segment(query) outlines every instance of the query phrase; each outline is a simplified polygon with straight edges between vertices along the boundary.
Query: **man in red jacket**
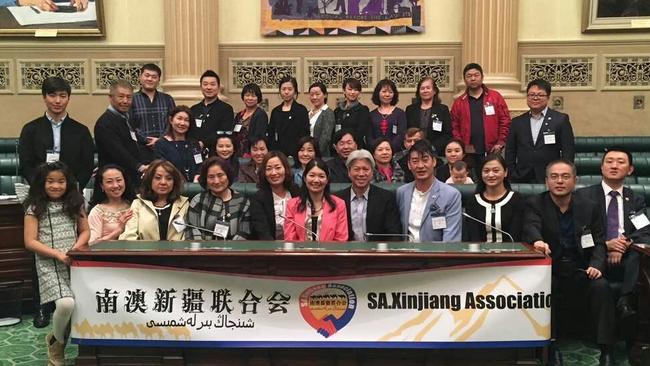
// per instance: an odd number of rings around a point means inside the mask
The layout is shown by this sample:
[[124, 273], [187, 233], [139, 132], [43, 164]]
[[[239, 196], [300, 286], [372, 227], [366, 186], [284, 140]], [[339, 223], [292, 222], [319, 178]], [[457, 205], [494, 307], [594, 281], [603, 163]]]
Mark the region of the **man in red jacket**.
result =
[[[505, 142], [508, 135], [511, 122], [510, 112], [504, 98], [495, 90], [487, 88], [483, 83], [483, 71], [481, 65], [474, 63], [469, 63], [463, 69], [464, 81], [467, 87], [466, 91], [454, 101], [451, 111], [453, 137], [460, 139], [464, 142], [468, 164], [475, 169], [479, 169], [483, 158], [487, 153], [500, 151], [505, 146]], [[480, 172], [476, 175], [480, 178]]]

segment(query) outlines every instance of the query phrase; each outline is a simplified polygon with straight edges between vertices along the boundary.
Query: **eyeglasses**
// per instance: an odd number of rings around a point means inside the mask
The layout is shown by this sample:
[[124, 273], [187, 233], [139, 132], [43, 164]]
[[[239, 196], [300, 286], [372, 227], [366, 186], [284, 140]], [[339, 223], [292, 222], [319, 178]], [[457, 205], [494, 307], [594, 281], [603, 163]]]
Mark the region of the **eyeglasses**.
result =
[[528, 95], [527, 93], [527, 97], [531, 99], [539, 99], [544, 98], [548, 96], [547, 94], [537, 94], [529, 93]]
[[548, 177], [548, 179], [552, 181], [556, 181], [560, 180], [560, 179], [564, 181], [568, 181], [573, 178], [573, 175], [569, 174], [550, 174]]

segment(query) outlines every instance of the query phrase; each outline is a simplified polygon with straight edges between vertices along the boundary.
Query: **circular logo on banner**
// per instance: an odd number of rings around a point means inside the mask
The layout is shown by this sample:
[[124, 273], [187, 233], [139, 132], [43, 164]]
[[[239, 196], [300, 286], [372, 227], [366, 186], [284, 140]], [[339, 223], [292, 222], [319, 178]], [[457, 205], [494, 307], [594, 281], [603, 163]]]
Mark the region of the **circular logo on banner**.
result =
[[311, 286], [301, 293], [300, 298], [300, 310], [302, 315], [306, 322], [320, 334], [327, 338], [339, 331], [349, 323], [355, 312], [357, 304], [356, 294], [353, 288], [344, 284], [332, 283]]

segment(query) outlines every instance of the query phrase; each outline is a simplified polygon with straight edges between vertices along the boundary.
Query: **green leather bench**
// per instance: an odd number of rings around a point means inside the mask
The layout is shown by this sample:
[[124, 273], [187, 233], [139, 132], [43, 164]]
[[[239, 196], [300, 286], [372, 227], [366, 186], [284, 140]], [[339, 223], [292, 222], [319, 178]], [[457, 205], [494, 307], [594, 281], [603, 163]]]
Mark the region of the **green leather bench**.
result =
[[605, 147], [618, 146], [623, 147], [632, 152], [650, 152], [650, 136], [593, 136], [591, 137], [575, 137], [575, 149], [577, 153], [587, 152], [585, 153], [604, 152]]

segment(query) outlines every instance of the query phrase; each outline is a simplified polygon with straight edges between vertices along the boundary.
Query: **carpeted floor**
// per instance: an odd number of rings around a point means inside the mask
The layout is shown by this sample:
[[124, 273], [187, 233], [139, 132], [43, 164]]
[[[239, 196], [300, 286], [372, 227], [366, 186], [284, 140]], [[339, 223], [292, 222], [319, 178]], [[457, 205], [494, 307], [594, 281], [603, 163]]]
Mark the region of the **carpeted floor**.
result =
[[[37, 329], [32, 326], [31, 316], [23, 316], [23, 323], [10, 327], [0, 327], [0, 366], [11, 366], [15, 365], [28, 366], [42, 366], [46, 364], [47, 354], [45, 343], [45, 337], [51, 328]], [[579, 341], [564, 341], [559, 344], [564, 357], [565, 365], [570, 366], [587, 366], [598, 365], [599, 351], [591, 346]], [[66, 348], [66, 365], [73, 365], [78, 352], [77, 346], [70, 344]], [[629, 366], [622, 344], [617, 349], [616, 358], [619, 366]]]

